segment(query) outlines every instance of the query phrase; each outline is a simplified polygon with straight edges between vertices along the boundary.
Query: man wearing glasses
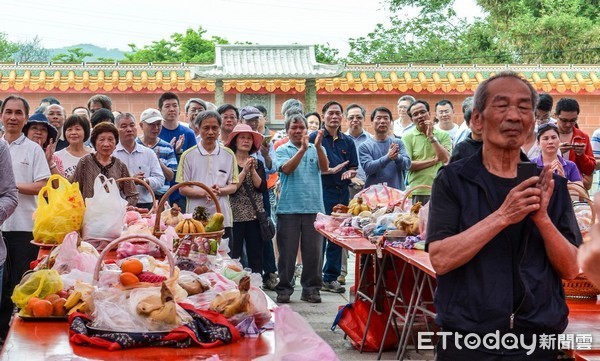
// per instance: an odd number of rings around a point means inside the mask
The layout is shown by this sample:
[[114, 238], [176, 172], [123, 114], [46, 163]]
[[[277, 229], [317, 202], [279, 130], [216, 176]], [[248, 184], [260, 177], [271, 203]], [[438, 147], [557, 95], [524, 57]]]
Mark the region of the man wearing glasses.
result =
[[435, 127], [446, 132], [450, 135], [453, 144], [456, 137], [459, 126], [452, 121], [453, 115], [454, 115], [453, 108], [453, 104], [448, 100], [444, 99], [436, 103], [435, 108], [436, 119], [440, 122]]
[[207, 110], [207, 106], [205, 101], [201, 99], [197, 98], [190, 98], [186, 103], [184, 107], [185, 114], [186, 120], [189, 126], [195, 133], [197, 142], [200, 142], [199, 129], [195, 128], [194, 121], [198, 113]]
[[590, 141], [589, 136], [579, 129], [576, 126], [580, 109], [578, 102], [574, 99], [570, 98], [562, 98], [556, 103], [555, 114], [558, 121], [557, 123], [560, 141], [559, 147], [563, 158], [575, 162], [582, 176], [584, 185], [588, 191], [591, 187], [596, 163]]
[[536, 129], [539, 125], [549, 123], [556, 124], [556, 119], [551, 117], [551, 113], [553, 104], [553, 100], [552, 96], [547, 93], [539, 93], [539, 100], [535, 111]]
[[[449, 161], [452, 147], [450, 136], [444, 131], [435, 128], [431, 119], [429, 111], [429, 104], [423, 100], [416, 100], [408, 109], [408, 113], [415, 125], [416, 126], [403, 135], [403, 140], [408, 154], [411, 159], [408, 177], [408, 183], [410, 188], [420, 185], [426, 185], [431, 186], [439, 168]], [[413, 192], [413, 202], [420, 202], [424, 205], [429, 201], [430, 195], [430, 189], [418, 189]]]

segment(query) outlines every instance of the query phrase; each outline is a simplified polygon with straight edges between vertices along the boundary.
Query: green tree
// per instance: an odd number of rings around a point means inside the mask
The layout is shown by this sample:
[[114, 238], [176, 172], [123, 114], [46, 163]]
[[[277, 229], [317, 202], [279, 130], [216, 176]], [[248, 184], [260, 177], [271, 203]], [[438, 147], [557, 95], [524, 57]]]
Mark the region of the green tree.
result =
[[14, 61], [13, 54], [18, 51], [18, 45], [8, 40], [6, 33], [0, 33], [0, 61], [5, 62]]
[[67, 53], [62, 53], [58, 54], [52, 58], [52, 61], [58, 62], [71, 63], [79, 63], [84, 62], [86, 57], [90, 57], [94, 54], [87, 52], [83, 51], [83, 49], [79, 47], [67, 49]]
[[392, 17], [390, 27], [379, 23], [374, 30], [363, 37], [349, 39], [350, 49], [347, 60], [354, 63], [379, 63], [384, 62], [407, 63], [438, 63], [507, 62], [509, 55], [498, 49], [494, 31], [485, 23], [480, 21], [470, 24], [465, 19], [458, 17], [452, 9], [445, 8], [428, 14], [417, 19], [411, 19], [399, 17]]
[[[408, 6], [420, 8], [419, 19], [403, 20], [392, 14], [390, 28], [379, 24], [376, 29], [365, 37], [350, 40], [351, 50], [350, 55], [353, 60], [364, 58], [382, 61], [383, 53], [382, 49], [395, 52], [389, 57], [392, 61], [417, 61], [423, 59], [427, 61], [462, 63], [484, 63], [505, 62], [528, 63], [589, 63], [594, 64], [600, 62], [600, 25], [597, 21], [600, 17], [600, 0], [519, 0], [509, 1], [487, 0], [475, 0], [486, 14], [484, 18], [471, 23], [457, 17], [451, 10], [455, 0], [384, 0], [392, 13]], [[449, 26], [444, 33], [444, 24], [448, 22], [459, 26]], [[417, 39], [417, 43], [410, 43], [410, 37]], [[394, 42], [406, 42], [408, 37], [408, 44], [394, 44]]]
[[329, 43], [324, 44], [315, 44], [314, 46], [316, 61], [320, 63], [329, 64], [334, 64], [339, 63], [342, 61], [339, 56], [339, 50], [335, 48], [331, 47]]
[[142, 48], [138, 48], [135, 44], [129, 44], [131, 52], [125, 55], [125, 62], [190, 62], [209, 63], [214, 62], [215, 56], [215, 45], [229, 43], [226, 39], [216, 36], [207, 39], [203, 38], [206, 32], [200, 25], [197, 30], [189, 28], [183, 34], [179, 33], [172, 34], [168, 40], [164, 39], [157, 41], [153, 41], [151, 45], [147, 45]]
[[114, 63], [116, 60], [114, 58], [102, 57], [98, 57], [97, 60], [98, 62], [109, 63]]

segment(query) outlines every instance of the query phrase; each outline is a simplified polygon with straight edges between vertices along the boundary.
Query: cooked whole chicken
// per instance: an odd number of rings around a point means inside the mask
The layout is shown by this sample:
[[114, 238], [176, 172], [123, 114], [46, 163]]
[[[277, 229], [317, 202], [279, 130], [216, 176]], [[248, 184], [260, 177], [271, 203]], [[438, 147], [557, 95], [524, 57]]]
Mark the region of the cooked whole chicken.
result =
[[250, 304], [250, 294], [248, 293], [250, 286], [250, 276], [245, 276], [239, 281], [238, 290], [231, 290], [225, 291], [219, 294], [211, 301], [209, 309], [223, 314], [227, 318], [231, 317], [236, 314], [241, 313], [248, 312]]
[[145, 298], [139, 302], [136, 309], [137, 309], [138, 314], [148, 317], [154, 321], [159, 323], [174, 324], [178, 324], [181, 320], [177, 313], [176, 304], [173, 294], [163, 281], [161, 289], [161, 296], [153, 295]]

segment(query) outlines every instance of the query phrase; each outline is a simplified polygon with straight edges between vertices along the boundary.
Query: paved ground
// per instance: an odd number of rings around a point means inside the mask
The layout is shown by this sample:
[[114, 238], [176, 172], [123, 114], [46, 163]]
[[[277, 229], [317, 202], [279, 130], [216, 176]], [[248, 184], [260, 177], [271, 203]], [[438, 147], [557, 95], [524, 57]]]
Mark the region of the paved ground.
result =
[[[349, 341], [344, 339], [344, 334], [342, 330], [337, 328], [333, 333], [330, 328], [340, 306], [349, 303], [349, 288], [353, 285], [354, 275], [354, 255], [351, 253], [348, 262], [348, 268], [353, 271], [347, 276], [346, 293], [342, 294], [335, 294], [328, 292], [321, 292], [322, 303], [318, 304], [312, 304], [300, 300], [301, 288], [298, 283], [289, 305], [306, 319], [318, 335], [324, 339], [333, 349], [341, 360], [377, 360], [377, 353], [360, 353], [352, 347]], [[411, 351], [406, 355], [405, 359], [410, 360], [433, 360], [433, 353], [418, 353]], [[382, 360], [391, 360], [395, 359], [395, 351], [383, 353]], [[276, 298], [276, 292], [266, 290], [266, 292], [274, 301]]]

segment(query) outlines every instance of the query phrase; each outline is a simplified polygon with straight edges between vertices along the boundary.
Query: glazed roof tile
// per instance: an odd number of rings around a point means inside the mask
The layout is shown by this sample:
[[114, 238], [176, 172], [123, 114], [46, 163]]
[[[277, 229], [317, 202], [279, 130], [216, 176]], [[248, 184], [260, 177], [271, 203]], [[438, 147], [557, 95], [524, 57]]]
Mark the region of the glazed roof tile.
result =
[[343, 65], [329, 65], [316, 63], [314, 46], [296, 45], [216, 45], [215, 50], [215, 64], [207, 65], [199, 65], [192, 68], [192, 77], [215, 79], [269, 79], [284, 78], [307, 79], [338, 76], [343, 70]]
[[[315, 79], [317, 93], [351, 93], [371, 92], [397, 94], [406, 92], [447, 93], [472, 93], [480, 83], [492, 74], [505, 70], [514, 70], [529, 80], [538, 91], [558, 93], [591, 93], [600, 94], [600, 65], [494, 65], [478, 66], [382, 64], [351, 64], [345, 66], [339, 77], [321, 76]], [[29, 63], [25, 64], [0, 64], [0, 92], [33, 92], [37, 91], [56, 92], [161, 92], [165, 91], [213, 93], [217, 85], [214, 79], [196, 78], [192, 75], [198, 64], [175, 64], [171, 63], [131, 64], [120, 63], [112, 64], [86, 63], [78, 64]], [[305, 90], [308, 77], [288, 76], [276, 78], [260, 77], [256, 74], [254, 78], [222, 78], [224, 91], [271, 93], [292, 91], [301, 92]]]

